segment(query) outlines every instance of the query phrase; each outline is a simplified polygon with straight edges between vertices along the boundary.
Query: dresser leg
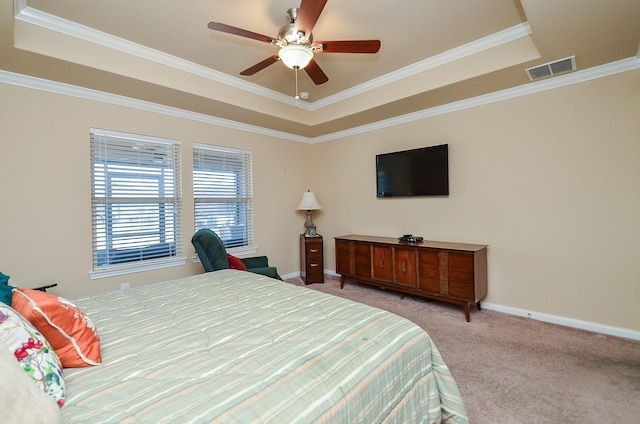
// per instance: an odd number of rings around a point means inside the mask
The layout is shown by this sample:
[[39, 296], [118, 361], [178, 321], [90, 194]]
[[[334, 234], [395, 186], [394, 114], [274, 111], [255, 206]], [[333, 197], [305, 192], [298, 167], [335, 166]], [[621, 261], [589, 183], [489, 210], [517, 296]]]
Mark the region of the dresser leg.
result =
[[341, 275], [340, 289], [343, 289], [345, 281], [345, 276], [343, 275]]
[[479, 300], [476, 304], [478, 312], [479, 311], [481, 311], [481, 305]]
[[463, 306], [467, 322], [470, 322], [470, 312], [469, 303], [467, 303], [465, 302]]

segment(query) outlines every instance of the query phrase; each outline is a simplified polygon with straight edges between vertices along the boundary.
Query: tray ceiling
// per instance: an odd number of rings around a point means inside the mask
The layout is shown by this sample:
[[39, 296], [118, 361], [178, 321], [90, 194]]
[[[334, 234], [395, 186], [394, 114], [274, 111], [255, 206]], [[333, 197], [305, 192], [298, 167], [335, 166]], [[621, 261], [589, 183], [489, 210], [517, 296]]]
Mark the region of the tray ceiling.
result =
[[640, 42], [640, 1], [567, 0], [563, 1], [517, 0], [487, 0], [480, 2], [462, 2], [446, 0], [409, 0], [402, 2], [349, 2], [329, 0], [313, 31], [314, 40], [381, 39], [382, 47], [376, 55], [324, 54], [315, 57], [330, 81], [316, 87], [304, 72], [299, 73], [299, 90], [309, 92], [308, 101], [295, 100], [295, 73], [278, 62], [250, 77], [239, 76], [239, 72], [277, 52], [276, 46], [207, 29], [207, 23], [214, 20], [273, 37], [286, 22], [286, 10], [300, 4], [282, 0], [242, 0], [207, 2], [188, 0], [177, 2], [103, 0], [0, 0], [0, 69], [12, 72], [154, 103], [258, 127], [313, 138], [532, 83], [524, 70], [528, 68], [574, 55], [578, 71], [637, 56]]

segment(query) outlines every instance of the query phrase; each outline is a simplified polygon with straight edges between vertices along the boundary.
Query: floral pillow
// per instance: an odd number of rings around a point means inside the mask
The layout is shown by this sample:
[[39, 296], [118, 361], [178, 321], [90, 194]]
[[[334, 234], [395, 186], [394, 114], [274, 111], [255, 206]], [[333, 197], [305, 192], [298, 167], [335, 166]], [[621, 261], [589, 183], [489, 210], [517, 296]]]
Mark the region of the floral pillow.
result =
[[60, 408], [65, 402], [65, 384], [62, 366], [58, 357], [53, 349], [41, 333], [37, 330], [23, 317], [16, 311], [7, 305], [0, 302], [0, 342], [8, 347], [24, 370], [44, 392], [53, 397]]
[[14, 289], [12, 301], [12, 307], [24, 317], [46, 337], [60, 359], [64, 368], [72, 368], [93, 366], [101, 363], [100, 341], [95, 326], [89, 317], [79, 308], [68, 300], [50, 293], [27, 289]]

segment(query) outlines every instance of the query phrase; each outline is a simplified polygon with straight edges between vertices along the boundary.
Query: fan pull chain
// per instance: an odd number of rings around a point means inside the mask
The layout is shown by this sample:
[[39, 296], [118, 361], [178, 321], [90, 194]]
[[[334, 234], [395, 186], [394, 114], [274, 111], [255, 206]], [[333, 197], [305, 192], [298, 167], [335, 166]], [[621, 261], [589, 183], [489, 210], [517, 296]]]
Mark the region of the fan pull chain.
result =
[[295, 66], [297, 67], [294, 67], [295, 73], [295, 94], [294, 98], [295, 100], [299, 100], [300, 98], [298, 90], [298, 71], [299, 67]]

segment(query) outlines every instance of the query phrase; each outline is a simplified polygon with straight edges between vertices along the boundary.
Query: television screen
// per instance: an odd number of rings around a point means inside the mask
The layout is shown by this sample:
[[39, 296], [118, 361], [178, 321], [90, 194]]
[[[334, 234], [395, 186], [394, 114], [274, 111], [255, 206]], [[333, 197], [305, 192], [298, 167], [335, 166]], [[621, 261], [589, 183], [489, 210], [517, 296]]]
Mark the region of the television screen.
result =
[[377, 197], [424, 196], [449, 195], [448, 164], [448, 144], [440, 145], [376, 155], [376, 169]]

